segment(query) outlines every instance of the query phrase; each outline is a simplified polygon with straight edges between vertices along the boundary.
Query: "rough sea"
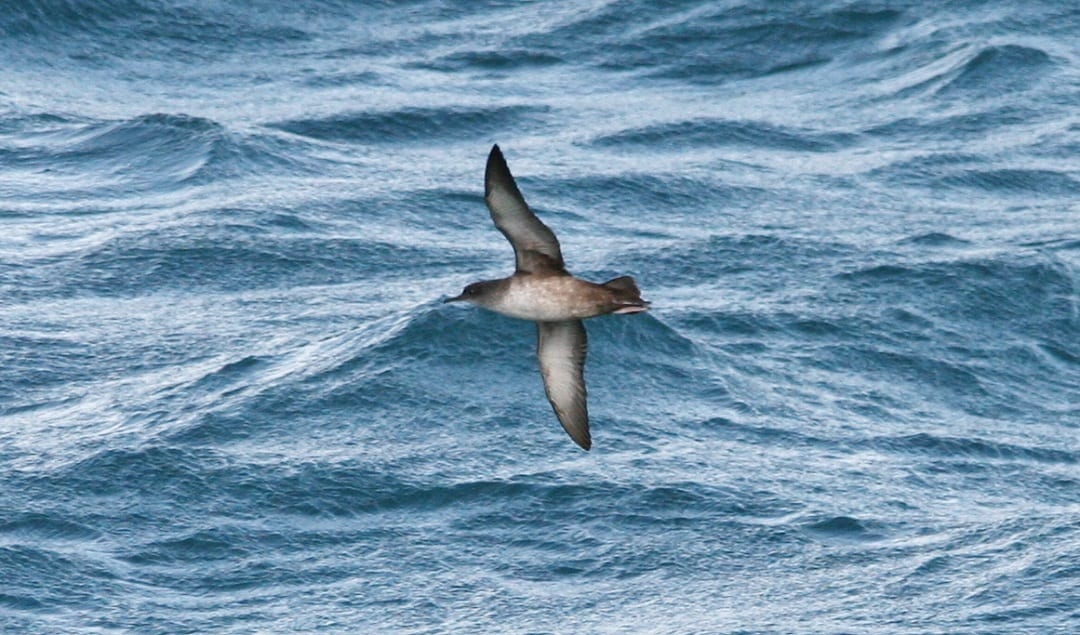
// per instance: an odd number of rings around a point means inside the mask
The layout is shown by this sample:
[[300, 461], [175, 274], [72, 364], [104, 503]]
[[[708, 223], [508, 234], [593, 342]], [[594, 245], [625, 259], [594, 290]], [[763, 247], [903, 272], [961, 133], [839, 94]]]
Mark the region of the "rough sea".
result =
[[[1038, 1], [417, 1], [9, 0], [0, 6], [0, 633], [24, 634], [339, 633], [990, 634], [1071, 635], [1080, 631], [1080, 8], [1074, 0]], [[590, 320], [587, 370], [594, 448], [584, 453], [562, 431], [543, 393], [531, 324], [443, 300], [471, 281], [511, 274], [514, 256], [483, 205], [483, 161], [498, 142], [532, 208], [559, 236], [570, 271], [591, 280], [634, 275], [652, 311]]]

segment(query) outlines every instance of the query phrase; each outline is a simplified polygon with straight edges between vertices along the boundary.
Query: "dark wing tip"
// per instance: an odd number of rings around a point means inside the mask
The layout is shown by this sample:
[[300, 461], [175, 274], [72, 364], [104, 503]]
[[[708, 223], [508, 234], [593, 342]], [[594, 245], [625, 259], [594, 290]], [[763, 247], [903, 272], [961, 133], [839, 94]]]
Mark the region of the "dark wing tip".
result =
[[587, 451], [591, 449], [592, 444], [590, 431], [589, 431], [587, 422], [584, 426], [575, 426], [563, 425], [564, 429], [576, 445]]
[[486, 163], [485, 176], [485, 196], [489, 195], [496, 184], [500, 184], [507, 189], [514, 193], [519, 197], [521, 196], [503, 155], [498, 145], [493, 145]]
[[487, 161], [487, 171], [490, 173], [493, 169], [497, 169], [501, 166], [503, 170], [508, 171], [508, 168], [505, 159], [497, 143], [491, 147]]
[[590, 450], [592, 445], [591, 436], [587, 412], [575, 413], [568, 413], [561, 409], [549, 396], [549, 400], [558, 419], [564, 430], [573, 441], [576, 444], [586, 451]]

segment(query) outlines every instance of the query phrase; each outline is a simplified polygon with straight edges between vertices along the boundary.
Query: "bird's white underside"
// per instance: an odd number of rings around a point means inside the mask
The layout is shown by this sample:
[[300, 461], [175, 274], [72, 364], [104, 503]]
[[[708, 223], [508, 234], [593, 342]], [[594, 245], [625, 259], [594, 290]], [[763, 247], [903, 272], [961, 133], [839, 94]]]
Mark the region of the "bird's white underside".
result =
[[583, 286], [588, 284], [568, 276], [520, 276], [514, 278], [503, 294], [485, 307], [502, 314], [521, 319], [543, 322], [550, 322], [591, 317], [598, 314], [598, 308], [594, 299], [584, 292]]

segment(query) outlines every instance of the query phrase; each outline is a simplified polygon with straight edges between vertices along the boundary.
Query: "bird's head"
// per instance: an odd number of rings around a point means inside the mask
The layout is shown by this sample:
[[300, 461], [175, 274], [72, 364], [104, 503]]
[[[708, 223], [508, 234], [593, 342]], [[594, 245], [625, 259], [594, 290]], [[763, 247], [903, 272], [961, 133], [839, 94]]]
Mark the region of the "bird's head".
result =
[[463, 290], [461, 294], [455, 297], [448, 298], [443, 301], [446, 303], [464, 301], [482, 305], [489, 296], [489, 292], [494, 288], [496, 281], [482, 281], [467, 285]]

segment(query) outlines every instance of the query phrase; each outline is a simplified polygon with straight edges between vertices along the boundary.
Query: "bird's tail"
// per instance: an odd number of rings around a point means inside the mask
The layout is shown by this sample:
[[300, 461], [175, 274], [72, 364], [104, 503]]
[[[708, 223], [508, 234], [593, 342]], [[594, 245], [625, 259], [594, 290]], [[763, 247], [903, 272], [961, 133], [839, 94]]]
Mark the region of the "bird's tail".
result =
[[612, 292], [614, 307], [612, 313], [619, 314], [637, 313], [648, 310], [650, 303], [642, 299], [638, 288], [633, 278], [629, 276], [622, 276], [603, 283], [603, 287]]

